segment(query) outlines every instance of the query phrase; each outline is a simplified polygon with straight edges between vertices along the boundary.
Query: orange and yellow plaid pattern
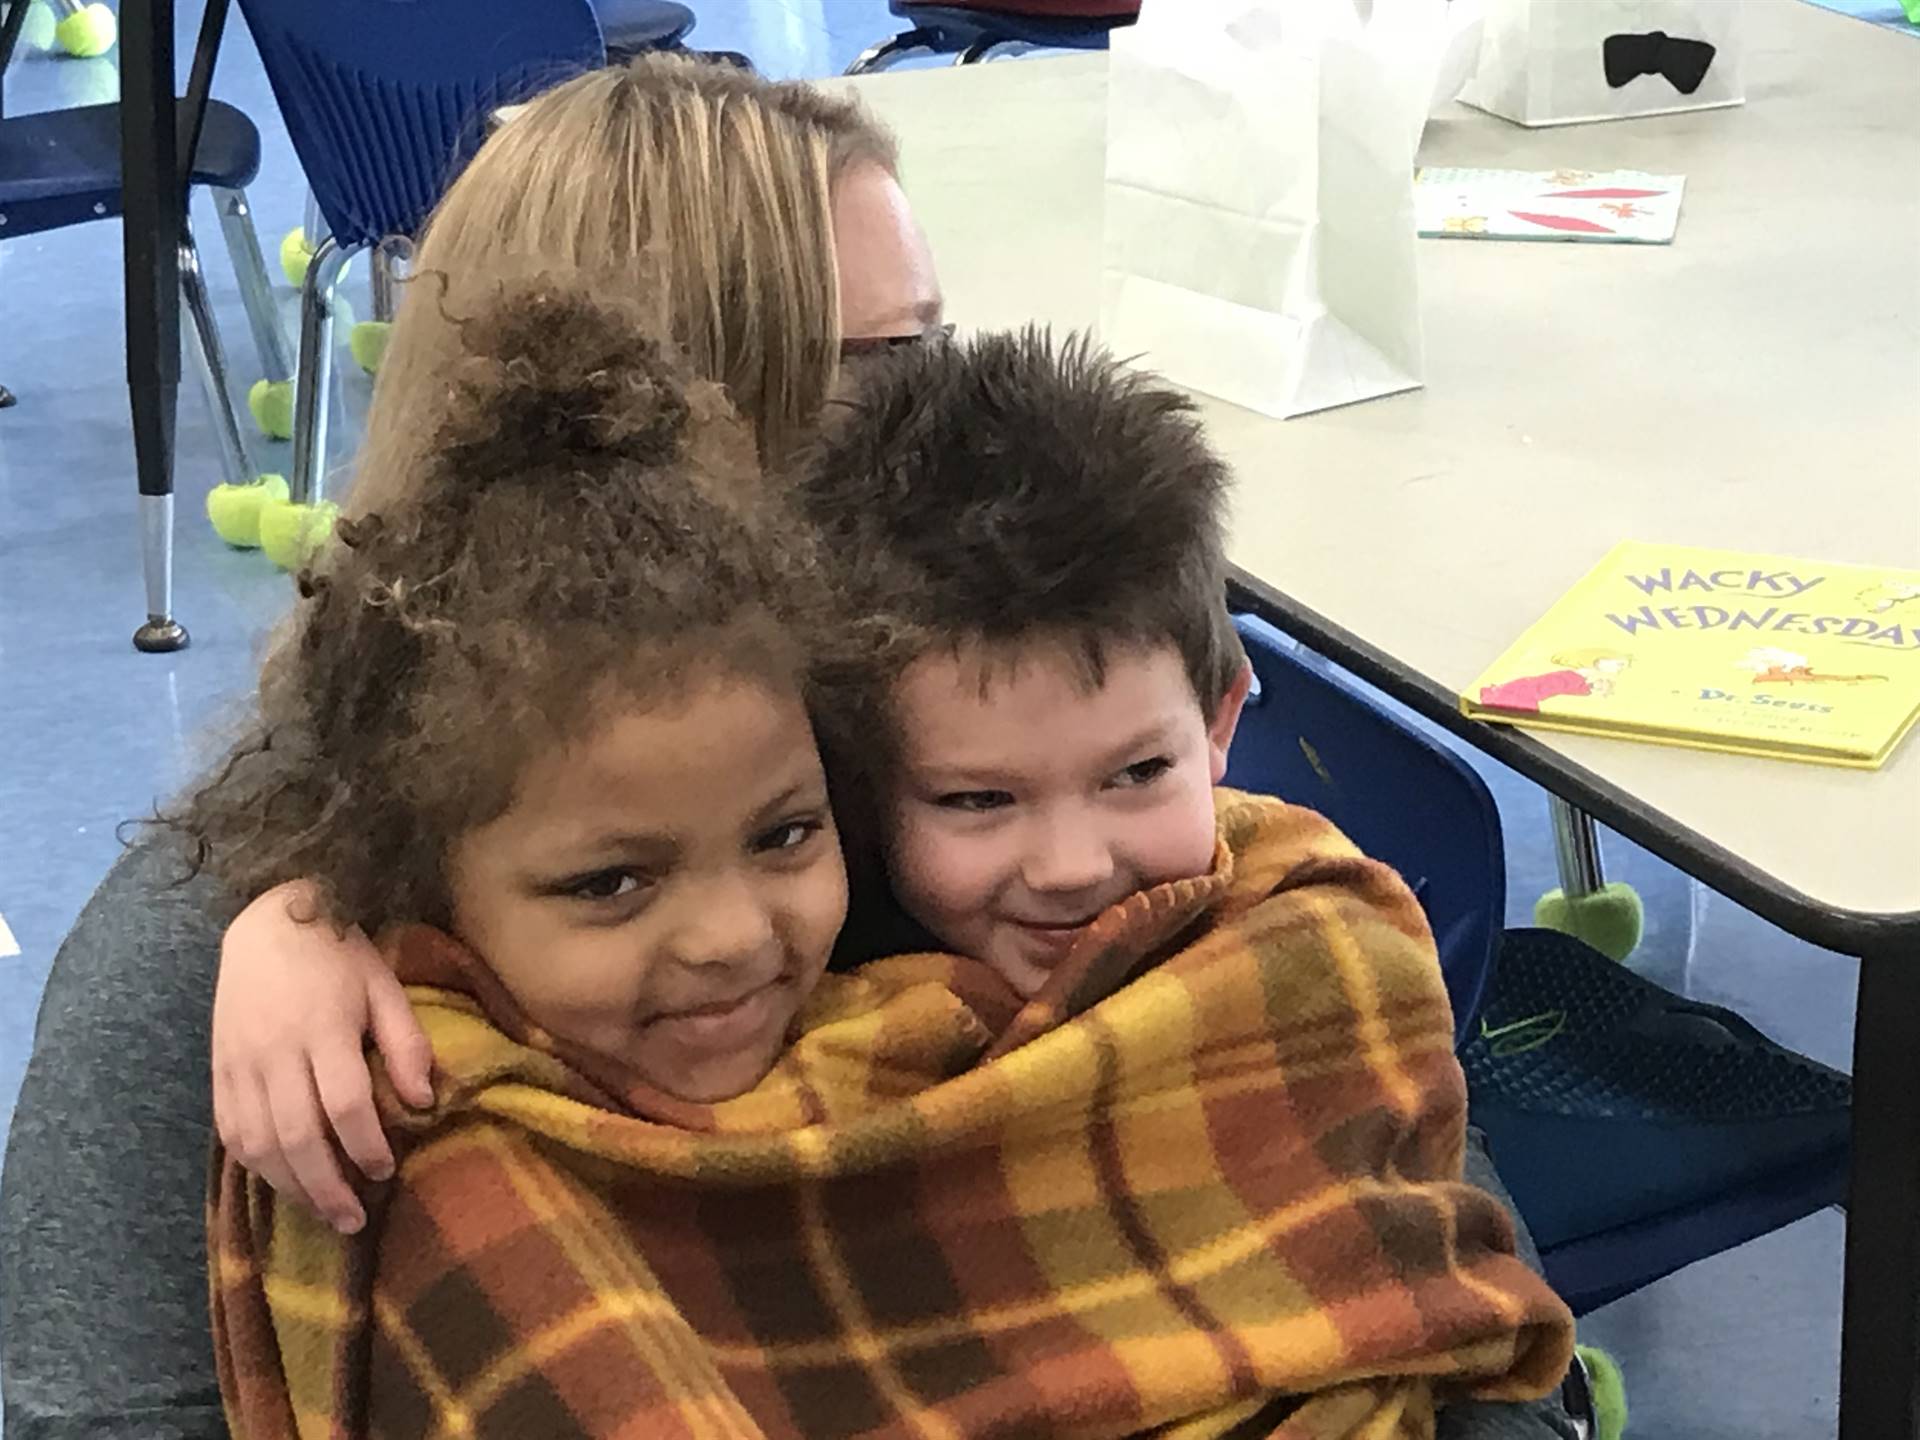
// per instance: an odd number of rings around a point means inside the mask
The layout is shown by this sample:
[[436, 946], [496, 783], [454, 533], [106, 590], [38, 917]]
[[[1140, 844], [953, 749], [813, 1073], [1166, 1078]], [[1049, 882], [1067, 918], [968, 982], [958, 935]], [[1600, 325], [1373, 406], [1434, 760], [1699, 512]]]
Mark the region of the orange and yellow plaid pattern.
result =
[[239, 1440], [338, 1437], [787, 1437], [1270, 1436], [1293, 1440], [1425, 1440], [1448, 1397], [1521, 1398], [1547, 1393], [1564, 1375], [1573, 1339], [1569, 1312], [1514, 1256], [1510, 1222], [1494, 1199], [1460, 1182], [1465, 1096], [1432, 938], [1409, 890], [1309, 811], [1221, 792], [1221, 842], [1212, 874], [1139, 894], [1104, 916], [1036, 1000], [1024, 1006], [984, 967], [950, 957], [906, 956], [823, 981], [778, 1069], [753, 1093], [712, 1107], [675, 1102], [532, 1028], [470, 956], [431, 931], [408, 936], [398, 958], [439, 1059], [436, 1112], [413, 1116], [383, 1093], [401, 1156], [398, 1178], [372, 1196], [368, 1230], [343, 1240], [216, 1155], [209, 1216], [213, 1313], [223, 1395]]

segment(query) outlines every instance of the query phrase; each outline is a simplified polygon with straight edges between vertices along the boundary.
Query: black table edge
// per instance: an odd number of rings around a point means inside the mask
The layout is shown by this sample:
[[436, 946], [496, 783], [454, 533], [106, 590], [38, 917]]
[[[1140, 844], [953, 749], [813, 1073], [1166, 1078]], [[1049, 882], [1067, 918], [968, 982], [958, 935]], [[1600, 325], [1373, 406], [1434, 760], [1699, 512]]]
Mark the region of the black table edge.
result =
[[1920, 911], [1879, 914], [1840, 909], [1818, 902], [1690, 829], [1653, 810], [1521, 730], [1472, 720], [1461, 713], [1457, 696], [1238, 566], [1230, 570], [1229, 603], [1259, 616], [1429, 720], [1593, 816], [1597, 820], [1791, 934], [1814, 945], [1850, 956], [1920, 957]]

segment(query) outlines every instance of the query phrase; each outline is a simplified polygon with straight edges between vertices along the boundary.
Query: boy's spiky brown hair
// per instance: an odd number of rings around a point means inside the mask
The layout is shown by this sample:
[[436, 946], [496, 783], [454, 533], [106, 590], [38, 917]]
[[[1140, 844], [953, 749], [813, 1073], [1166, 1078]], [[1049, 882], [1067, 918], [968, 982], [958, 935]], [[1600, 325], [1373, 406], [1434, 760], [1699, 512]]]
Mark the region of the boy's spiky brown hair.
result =
[[242, 901], [295, 876], [317, 880], [322, 918], [373, 932], [397, 921], [447, 922], [446, 853], [459, 835], [503, 812], [536, 749], [580, 732], [610, 699], [656, 700], [706, 670], [796, 684], [824, 604], [807, 535], [761, 480], [752, 436], [713, 384], [693, 383], [643, 330], [640, 316], [579, 281], [543, 277], [510, 285], [462, 324], [465, 353], [445, 381], [451, 389], [429, 467], [387, 511], [344, 526], [326, 563], [303, 574], [291, 630], [264, 667], [251, 731], [170, 820], [197, 843], [198, 858]]
[[1198, 701], [1209, 713], [1230, 688], [1245, 658], [1225, 609], [1224, 518], [1229, 472], [1207, 443], [1190, 400], [1162, 382], [1128, 369], [1083, 335], [1056, 343], [1047, 331], [1031, 329], [909, 348], [862, 370], [859, 390], [800, 465], [797, 493], [842, 573], [855, 609], [889, 619], [895, 669], [931, 651], [979, 645], [991, 656], [1016, 657], [1035, 643], [1064, 642], [1098, 684], [1110, 646], [1170, 644], [1178, 651]]

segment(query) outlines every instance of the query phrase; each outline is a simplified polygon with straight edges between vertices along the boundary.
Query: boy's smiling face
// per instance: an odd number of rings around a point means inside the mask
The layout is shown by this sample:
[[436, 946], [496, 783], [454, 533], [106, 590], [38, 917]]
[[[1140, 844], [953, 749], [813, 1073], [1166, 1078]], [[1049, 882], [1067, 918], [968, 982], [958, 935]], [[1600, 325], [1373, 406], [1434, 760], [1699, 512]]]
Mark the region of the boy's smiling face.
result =
[[1202, 707], [1174, 646], [1106, 646], [1103, 684], [1091, 684], [1085, 663], [1061, 644], [1044, 641], [1010, 654], [972, 647], [923, 655], [897, 681], [890, 696], [898, 762], [884, 796], [887, 862], [895, 894], [908, 913], [949, 948], [988, 964], [1025, 997], [1036, 993], [1090, 920], [1137, 890], [1209, 872], [1217, 838], [1212, 788], [1221, 778], [1248, 683], [1245, 669], [1210, 714]]

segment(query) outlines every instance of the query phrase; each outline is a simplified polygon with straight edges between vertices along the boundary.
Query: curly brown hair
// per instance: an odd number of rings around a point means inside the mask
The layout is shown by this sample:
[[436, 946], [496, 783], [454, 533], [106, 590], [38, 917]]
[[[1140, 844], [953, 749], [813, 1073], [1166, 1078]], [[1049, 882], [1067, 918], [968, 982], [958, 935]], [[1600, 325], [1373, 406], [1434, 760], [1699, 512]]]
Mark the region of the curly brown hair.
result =
[[[860, 388], [799, 465], [795, 492], [833, 554], [859, 611], [891, 618], [893, 672], [924, 653], [974, 644], [1013, 658], [1035, 642], [1062, 641], [1084, 661], [1089, 682], [1099, 684], [1110, 644], [1172, 644], [1201, 704], [1211, 711], [1237, 678], [1245, 657], [1225, 608], [1224, 520], [1230, 472], [1208, 445], [1190, 399], [1161, 382], [1127, 368], [1083, 335], [1056, 343], [1047, 331], [1032, 328], [953, 344], [913, 347], [863, 369]], [[862, 698], [857, 726], [870, 726], [884, 686]], [[855, 753], [866, 747], [843, 735], [841, 748]]]
[[466, 352], [448, 375], [443, 419], [422, 470], [385, 511], [342, 526], [333, 554], [303, 575], [291, 632], [264, 665], [251, 731], [169, 819], [195, 842], [199, 862], [241, 901], [296, 876], [315, 880], [320, 918], [375, 933], [395, 922], [447, 923], [449, 906], [443, 863], [454, 840], [508, 808], [519, 776], [540, 748], [579, 734], [613, 703], [652, 700], [714, 670], [780, 684], [798, 684], [827, 604], [806, 532], [761, 479], [752, 431], [738, 420], [715, 384], [691, 381], [626, 309], [579, 284], [546, 278], [512, 284], [460, 324]]

